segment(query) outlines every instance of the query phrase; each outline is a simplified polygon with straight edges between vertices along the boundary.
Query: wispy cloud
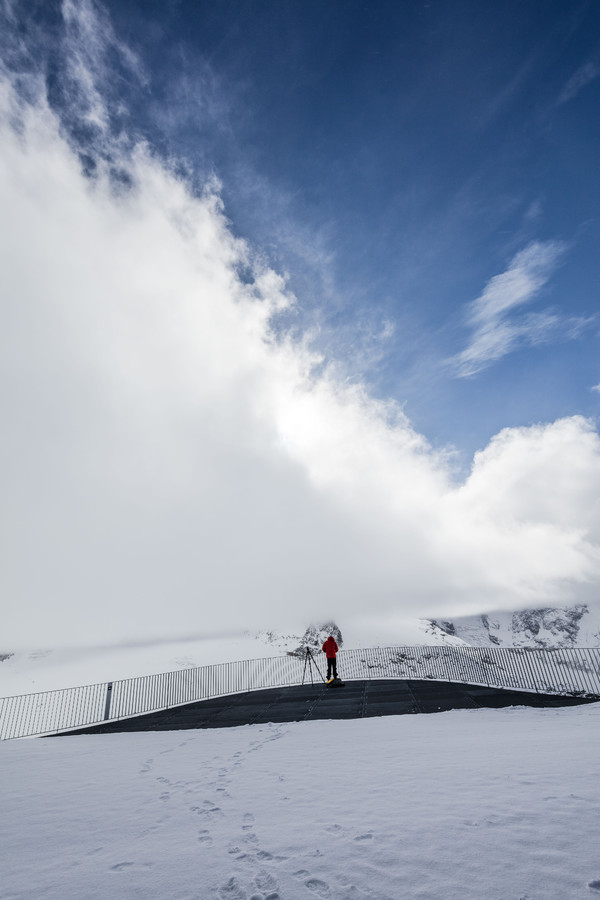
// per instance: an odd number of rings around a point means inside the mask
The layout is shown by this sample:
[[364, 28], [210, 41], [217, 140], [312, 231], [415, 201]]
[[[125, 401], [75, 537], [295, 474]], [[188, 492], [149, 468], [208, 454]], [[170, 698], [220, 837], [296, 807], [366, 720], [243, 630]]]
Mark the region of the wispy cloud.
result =
[[573, 75], [569, 78], [558, 97], [557, 104], [561, 105], [573, 99], [588, 84], [600, 76], [600, 64], [595, 60], [589, 60], [577, 69]]
[[546, 284], [566, 249], [564, 243], [557, 241], [533, 242], [515, 256], [506, 271], [493, 277], [488, 283], [480, 296], [468, 305], [467, 321], [472, 330], [472, 336], [468, 346], [451, 360], [459, 376], [464, 377], [473, 375], [503, 357], [523, 343], [531, 345], [540, 344], [552, 339], [562, 319], [558, 314], [548, 311], [518, 315], [515, 311], [532, 300]]

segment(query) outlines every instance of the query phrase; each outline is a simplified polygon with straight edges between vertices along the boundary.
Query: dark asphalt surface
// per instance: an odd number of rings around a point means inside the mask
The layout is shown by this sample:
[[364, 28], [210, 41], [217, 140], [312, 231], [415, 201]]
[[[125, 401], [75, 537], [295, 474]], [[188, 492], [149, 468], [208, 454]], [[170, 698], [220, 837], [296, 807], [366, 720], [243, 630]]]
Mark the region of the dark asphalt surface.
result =
[[347, 682], [344, 687], [332, 687], [319, 683], [254, 691], [196, 702], [170, 709], [75, 730], [71, 734], [216, 728], [273, 722], [290, 722], [315, 719], [348, 719], [405, 714], [432, 713], [457, 709], [498, 708], [512, 706], [547, 707], [563, 707], [589, 702], [597, 702], [597, 698], [565, 697], [444, 682], [390, 679]]

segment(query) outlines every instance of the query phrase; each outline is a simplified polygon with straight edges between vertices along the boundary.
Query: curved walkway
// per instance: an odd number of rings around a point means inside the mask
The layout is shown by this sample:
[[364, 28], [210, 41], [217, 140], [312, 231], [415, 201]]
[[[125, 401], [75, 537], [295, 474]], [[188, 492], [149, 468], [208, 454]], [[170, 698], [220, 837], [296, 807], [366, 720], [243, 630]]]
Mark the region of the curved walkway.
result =
[[216, 728], [268, 722], [290, 722], [314, 719], [349, 719], [367, 717], [448, 711], [455, 709], [498, 708], [510, 706], [556, 707], [598, 702], [597, 698], [570, 697], [452, 683], [418, 680], [381, 679], [348, 681], [344, 687], [332, 688], [321, 683], [251, 691], [186, 704], [161, 711], [104, 723], [63, 733], [71, 734]]
[[[226, 701], [221, 699], [242, 692], [298, 686], [313, 676], [320, 684], [322, 674], [317, 661], [308, 650], [306, 656], [288, 655], [180, 669], [174, 671], [58, 690], [0, 698], [0, 740], [71, 731], [109, 722], [215, 699], [220, 709]], [[351, 683], [392, 679], [395, 684], [430, 681], [456, 685], [460, 691], [466, 685], [486, 685], [494, 691], [535, 692], [556, 696], [600, 698], [600, 648], [538, 648], [439, 646], [419, 646], [342, 650], [338, 656], [338, 665], [345, 678]], [[366, 710], [371, 706], [367, 700], [361, 707]]]

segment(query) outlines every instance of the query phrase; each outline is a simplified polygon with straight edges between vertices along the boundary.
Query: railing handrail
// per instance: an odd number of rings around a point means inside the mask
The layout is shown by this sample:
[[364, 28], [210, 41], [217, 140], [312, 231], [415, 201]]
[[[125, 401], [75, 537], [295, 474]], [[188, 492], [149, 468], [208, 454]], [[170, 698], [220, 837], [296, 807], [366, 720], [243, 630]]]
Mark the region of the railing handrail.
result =
[[[0, 696], [0, 701], [22, 697], [33, 697], [51, 693], [106, 686], [114, 681], [125, 682], [132, 682], [141, 679], [172, 675], [191, 670], [208, 669], [243, 662], [253, 663], [262, 661], [292, 657], [298, 659], [303, 665], [304, 657], [293, 653], [287, 653], [282, 657], [253, 657], [246, 660], [231, 661], [209, 664], [202, 666], [186, 666], [161, 672], [129, 677], [124, 679], [116, 679], [110, 682], [104, 681], [88, 683], [62, 688], [50, 689], [46, 691], [29, 692], [25, 694], [19, 694]], [[492, 647], [468, 645], [387, 645], [383, 647], [369, 648], [354, 648], [350, 650], [339, 650], [338, 658], [348, 653], [365, 653], [373, 649], [381, 652], [403, 650], [410, 650], [449, 649], [453, 651], [490, 650], [542, 652], [562, 652], [575, 650], [600, 652], [600, 647], [583, 647], [571, 648], [549, 647], [540, 648], [536, 647], [496, 646]]]
[[[282, 656], [251, 659], [178, 669], [156, 674], [0, 698], [0, 739], [55, 733], [107, 720], [123, 718], [232, 693], [299, 683], [307, 677], [305, 655], [288, 654]], [[559, 694], [577, 694], [600, 698], [600, 648], [479, 647], [444, 644], [382, 647], [339, 651], [340, 668], [345, 680], [377, 678], [425, 679], [458, 682]]]

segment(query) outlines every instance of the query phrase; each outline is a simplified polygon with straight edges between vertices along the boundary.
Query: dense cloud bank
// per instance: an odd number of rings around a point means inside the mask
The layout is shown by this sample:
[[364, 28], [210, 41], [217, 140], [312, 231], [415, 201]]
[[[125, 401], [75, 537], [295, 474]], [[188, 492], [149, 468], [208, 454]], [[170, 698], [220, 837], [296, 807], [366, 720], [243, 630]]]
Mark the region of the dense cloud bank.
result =
[[[332, 617], [340, 623], [363, 620], [392, 636], [399, 620], [414, 615], [458, 615], [485, 610], [590, 600], [597, 590], [599, 576], [600, 442], [592, 423], [576, 416], [529, 428], [507, 428], [476, 456], [470, 476], [456, 485], [445, 455], [434, 452], [395, 405], [373, 401], [366, 390], [339, 379], [334, 363], [317, 357], [309, 345], [273, 330], [278, 314], [294, 305], [281, 276], [261, 263], [260, 256], [235, 236], [222, 207], [216, 182], [199, 193], [145, 145], [113, 139], [110, 162], [99, 153], [91, 178], [59, 117], [47, 102], [43, 82], [33, 78], [26, 93], [6, 69], [0, 85], [1, 302], [2, 550], [3, 646], [105, 641], [262, 627]], [[101, 99], [94, 94], [95, 124], [103, 135]]]

